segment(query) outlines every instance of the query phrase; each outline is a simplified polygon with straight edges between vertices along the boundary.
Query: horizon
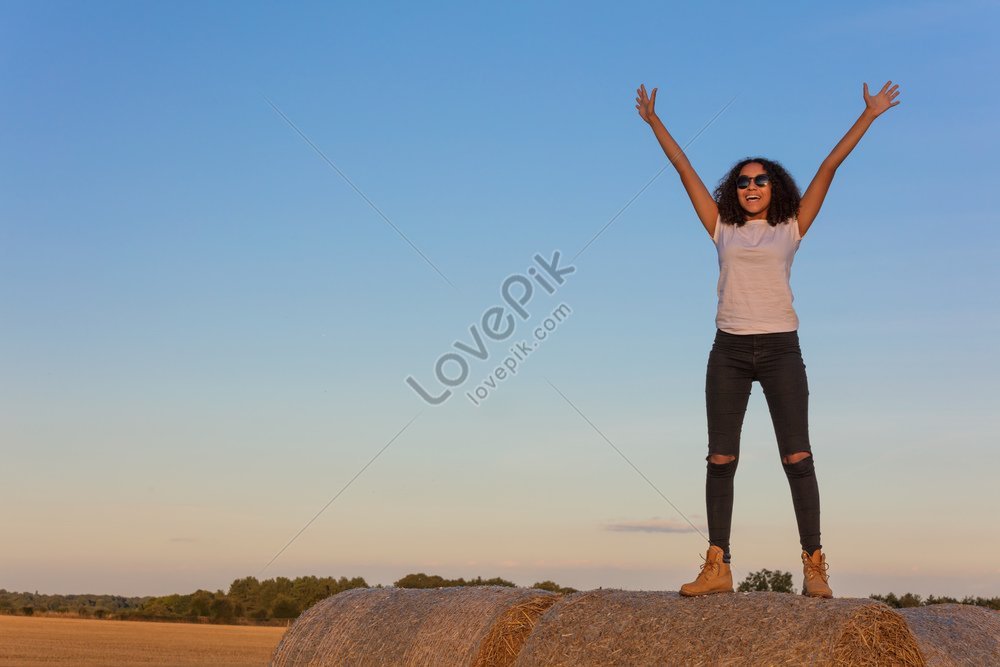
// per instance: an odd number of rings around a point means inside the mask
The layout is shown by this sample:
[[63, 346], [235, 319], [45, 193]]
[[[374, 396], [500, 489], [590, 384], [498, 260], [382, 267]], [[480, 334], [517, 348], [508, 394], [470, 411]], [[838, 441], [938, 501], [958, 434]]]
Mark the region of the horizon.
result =
[[[452, 580], [463, 578], [468, 582], [479, 577], [483, 579], [502, 578], [520, 588], [531, 588], [532, 584], [547, 581], [546, 579], [528, 577], [529, 583], [523, 583], [501, 574], [490, 574], [486, 572], [474, 574], [444, 575], [437, 571], [424, 568], [407, 571], [387, 581], [374, 581], [363, 575], [356, 573], [328, 574], [316, 573], [302, 573], [290, 575], [280, 574], [261, 576], [250, 574], [234, 577], [222, 586], [201, 586], [187, 590], [163, 590], [155, 593], [124, 593], [113, 591], [91, 591], [83, 592], [65, 591], [13, 590], [0, 585], [0, 588], [10, 593], [28, 593], [42, 595], [114, 595], [124, 597], [160, 597], [173, 594], [186, 595], [199, 590], [228, 592], [233, 581], [255, 576], [259, 581], [284, 577], [293, 580], [299, 577], [315, 576], [319, 578], [330, 577], [335, 579], [361, 577], [369, 587], [393, 587], [395, 582], [408, 575], [421, 574]], [[873, 595], [886, 595], [891, 593], [902, 596], [910, 592], [925, 599], [929, 596], [962, 598], [971, 597], [991, 598], [996, 595], [972, 592], [958, 593], [954, 591], [891, 587], [881, 590], [872, 590], [867, 593], [860, 593], [861, 588], [855, 583], [851, 591], [834, 597], [868, 598]], [[792, 574], [793, 588], [797, 591], [801, 589], [802, 583], [801, 568], [789, 570], [761, 566], [738, 573], [734, 570], [734, 586], [738, 586], [752, 572], [764, 569], [785, 571]], [[582, 591], [595, 590], [599, 588], [631, 590], [673, 590], [666, 587], [655, 589], [646, 589], [634, 586], [608, 586], [599, 584], [580, 587], [555, 579], [554, 584]], [[885, 579], [885, 581], [907, 582], [904, 586], [916, 585], [925, 580], [919, 577]], [[880, 580], [878, 574], [867, 572], [854, 573], [872, 581]], [[649, 576], [648, 572], [633, 577]]]

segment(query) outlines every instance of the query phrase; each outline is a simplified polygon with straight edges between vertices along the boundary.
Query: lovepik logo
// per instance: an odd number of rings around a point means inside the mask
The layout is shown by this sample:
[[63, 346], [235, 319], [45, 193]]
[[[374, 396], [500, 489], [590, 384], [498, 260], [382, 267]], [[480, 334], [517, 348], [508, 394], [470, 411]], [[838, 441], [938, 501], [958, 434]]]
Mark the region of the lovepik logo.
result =
[[[526, 269], [527, 276], [519, 273], [511, 274], [502, 282], [500, 292], [504, 305], [496, 305], [484, 310], [479, 323], [470, 326], [471, 343], [456, 340], [452, 345], [459, 352], [445, 352], [434, 363], [434, 376], [439, 384], [432, 390], [439, 393], [433, 394], [411, 375], [405, 381], [427, 404], [440, 405], [451, 397], [453, 389], [463, 384], [469, 378], [471, 360], [487, 361], [491, 355], [483, 336], [492, 341], [505, 341], [513, 335], [518, 325], [515, 314], [524, 322], [531, 316], [525, 307], [535, 294], [535, 282], [551, 296], [566, 282], [565, 276], [576, 271], [574, 266], [559, 267], [560, 252], [555, 250], [549, 262], [540, 254], [533, 255], [536, 265], [531, 265]], [[521, 342], [509, 348], [510, 353], [490, 376], [503, 381], [508, 371], [516, 375], [518, 365], [555, 327], [562, 316], [572, 311], [562, 303], [536, 332], [534, 343]], [[480, 398], [486, 397], [476, 391]]]

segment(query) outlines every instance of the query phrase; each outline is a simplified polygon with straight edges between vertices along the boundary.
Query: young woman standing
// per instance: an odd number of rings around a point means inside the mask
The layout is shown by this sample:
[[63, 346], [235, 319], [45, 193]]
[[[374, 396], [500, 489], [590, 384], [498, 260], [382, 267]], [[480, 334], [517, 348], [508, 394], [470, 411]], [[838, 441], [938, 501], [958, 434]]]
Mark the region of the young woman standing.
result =
[[820, 166], [804, 195], [780, 163], [758, 157], [738, 161], [711, 195], [685, 155], [655, 113], [656, 87], [649, 96], [643, 84], [637, 89], [636, 106], [641, 118], [650, 125], [659, 143], [676, 170], [699, 218], [718, 249], [720, 270], [716, 335], [707, 365], [706, 400], [708, 427], [706, 498], [710, 545], [696, 580], [681, 586], [681, 595], [692, 596], [733, 591], [729, 545], [733, 500], [733, 481], [738, 461], [741, 431], [753, 381], [760, 382], [769, 407], [784, 470], [789, 483], [801, 544], [804, 579], [803, 594], [816, 597], [832, 597], [825, 554], [821, 550], [819, 493], [808, 432], [808, 384], [798, 338], [798, 322], [789, 281], [794, 254], [820, 209], [837, 169], [879, 115], [897, 104], [898, 87], [889, 80], [875, 96], [863, 85], [865, 110]]

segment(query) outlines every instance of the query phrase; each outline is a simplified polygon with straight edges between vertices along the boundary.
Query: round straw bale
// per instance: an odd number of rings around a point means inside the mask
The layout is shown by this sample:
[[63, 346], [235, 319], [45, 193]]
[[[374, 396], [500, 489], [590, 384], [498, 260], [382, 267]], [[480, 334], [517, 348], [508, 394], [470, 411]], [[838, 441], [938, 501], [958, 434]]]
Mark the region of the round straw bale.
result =
[[290, 627], [275, 650], [271, 664], [277, 667], [296, 665], [430, 665], [446, 667], [452, 665], [487, 667], [511, 665], [538, 617], [561, 596], [546, 591], [499, 586], [475, 586], [425, 589], [380, 588], [352, 589], [326, 598], [303, 613]]
[[819, 665], [924, 665], [918, 646], [902, 617], [882, 603], [864, 599], [823, 599], [769, 592], [722, 594], [685, 599], [674, 592], [643, 592], [605, 589], [564, 596], [540, 617], [515, 663], [516, 667], [567, 665], [586, 666], [800, 664]]
[[977, 665], [1000, 665], [1000, 612], [966, 604], [936, 604], [898, 610], [915, 636], [928, 666]]

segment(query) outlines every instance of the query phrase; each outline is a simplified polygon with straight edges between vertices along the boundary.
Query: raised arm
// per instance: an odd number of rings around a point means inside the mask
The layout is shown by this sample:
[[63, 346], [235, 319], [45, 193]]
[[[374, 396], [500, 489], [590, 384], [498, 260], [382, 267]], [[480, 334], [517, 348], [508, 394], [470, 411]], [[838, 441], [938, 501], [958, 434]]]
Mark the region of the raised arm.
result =
[[898, 105], [900, 101], [892, 101], [899, 95], [898, 84], [890, 86], [892, 82], [888, 80], [877, 95], [870, 95], [866, 83], [863, 84], [863, 93], [866, 107], [859, 118], [822, 163], [802, 198], [797, 218], [799, 226], [800, 234], [804, 236], [818, 214], [837, 169], [855, 147], [876, 118], [892, 106]]
[[709, 235], [713, 237], [718, 216], [717, 204], [690, 163], [687, 157], [657, 116], [654, 109], [657, 88], [653, 89], [651, 95], [647, 95], [644, 84], [637, 89], [636, 106], [641, 118], [650, 125], [662, 149], [675, 168], [698, 216]]

